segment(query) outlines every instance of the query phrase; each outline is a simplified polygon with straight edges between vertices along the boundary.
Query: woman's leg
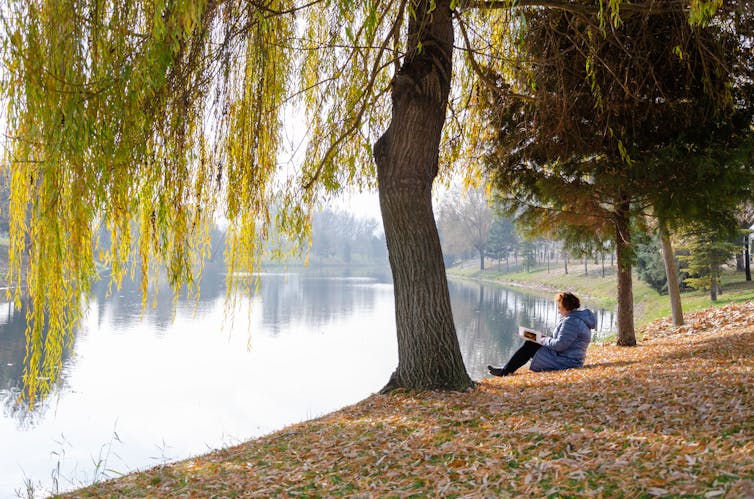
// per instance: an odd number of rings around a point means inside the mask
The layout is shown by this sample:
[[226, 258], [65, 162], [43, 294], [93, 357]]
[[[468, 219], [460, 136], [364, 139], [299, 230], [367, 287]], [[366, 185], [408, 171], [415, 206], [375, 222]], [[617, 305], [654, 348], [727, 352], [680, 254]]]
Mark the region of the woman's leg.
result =
[[490, 373], [496, 376], [505, 376], [511, 374], [528, 362], [542, 345], [529, 341], [525, 341], [523, 345], [516, 351], [508, 362], [501, 368], [496, 368], [492, 366], [488, 366]]

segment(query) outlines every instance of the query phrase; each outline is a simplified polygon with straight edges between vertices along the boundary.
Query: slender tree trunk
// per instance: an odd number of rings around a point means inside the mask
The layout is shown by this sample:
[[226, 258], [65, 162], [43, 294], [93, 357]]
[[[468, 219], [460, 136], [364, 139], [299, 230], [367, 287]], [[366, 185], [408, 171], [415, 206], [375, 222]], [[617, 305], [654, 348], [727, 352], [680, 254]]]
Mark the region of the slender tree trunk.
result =
[[666, 272], [668, 292], [670, 299], [673, 324], [676, 326], [680, 326], [684, 324], [678, 274], [671, 242], [666, 229], [660, 223], [660, 232], [663, 258]]
[[750, 260], [750, 237], [748, 233], [744, 237], [744, 261], [746, 281], [751, 281], [752, 279], [751, 275]]
[[480, 262], [480, 270], [485, 270], [485, 254], [484, 250], [479, 250]]
[[[380, 203], [394, 285], [396, 325], [398, 341], [398, 365], [382, 392], [398, 388], [460, 390], [470, 388], [473, 384], [464, 366], [452, 316], [445, 269], [431, 202], [432, 184], [437, 174], [440, 136], [444, 124], [452, 71], [451, 57], [453, 41], [453, 27], [449, 0], [439, 0], [431, 5], [429, 1], [418, 2], [414, 16], [410, 17], [408, 33], [409, 52], [392, 83], [392, 119], [388, 129], [375, 145], [374, 154], [377, 167]], [[422, 51], [415, 50], [420, 42]]]
[[564, 261], [563, 259], [564, 265], [564, 274], [567, 275], [568, 275], [568, 256], [564, 254]]
[[630, 201], [624, 199], [619, 204], [614, 216], [616, 231], [617, 272], [618, 282], [617, 287], [618, 301], [617, 320], [618, 332], [617, 345], [622, 346], [636, 346], [633, 311], [632, 272], [632, 253], [631, 238], [629, 228], [629, 217]]
[[744, 257], [743, 253], [736, 253], [735, 257], [736, 261], [736, 271], [743, 271], [745, 270], [744, 263]]
[[721, 279], [721, 266], [717, 259], [719, 255], [714, 255], [714, 258], [712, 266], [712, 277], [713, 287], [715, 291], [714, 295], [711, 296], [712, 301], [716, 301], [719, 296], [723, 294], [722, 284]]

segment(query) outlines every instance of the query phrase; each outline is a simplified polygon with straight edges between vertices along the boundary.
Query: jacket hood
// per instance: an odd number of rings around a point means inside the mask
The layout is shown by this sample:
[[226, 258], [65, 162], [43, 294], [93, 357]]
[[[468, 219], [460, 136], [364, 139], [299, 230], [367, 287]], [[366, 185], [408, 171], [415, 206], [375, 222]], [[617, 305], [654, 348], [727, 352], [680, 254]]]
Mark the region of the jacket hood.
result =
[[574, 316], [578, 318], [584, 322], [590, 329], [596, 329], [596, 317], [590, 309], [580, 309], [571, 312], [568, 316]]

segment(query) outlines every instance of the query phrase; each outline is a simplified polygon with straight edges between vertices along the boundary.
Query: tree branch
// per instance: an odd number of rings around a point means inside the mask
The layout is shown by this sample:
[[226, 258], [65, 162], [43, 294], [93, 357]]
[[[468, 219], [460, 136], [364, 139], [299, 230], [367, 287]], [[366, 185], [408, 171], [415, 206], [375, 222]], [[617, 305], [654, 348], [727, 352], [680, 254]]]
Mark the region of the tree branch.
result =
[[272, 16], [292, 14], [298, 12], [296, 11], [304, 10], [315, 5], [322, 3], [325, 0], [313, 0], [303, 5], [295, 6], [284, 10], [274, 9], [269, 7], [267, 3], [257, 2], [250, 2], [250, 6], [251, 5], [262, 11], [266, 12]]
[[470, 64], [473, 70], [484, 83], [495, 93], [503, 97], [515, 97], [520, 99], [534, 101], [533, 97], [515, 93], [510, 91], [505, 91], [490, 77], [489, 72], [484, 70], [474, 56], [474, 52], [469, 38], [465, 23], [460, 16], [456, 16], [458, 20], [458, 24], [464, 40], [465, 50], [468, 56]]
[[[583, 15], [594, 15], [600, 13], [600, 8], [596, 6], [585, 5], [567, 1], [549, 0], [470, 0], [460, 5], [459, 10], [484, 10], [530, 8], [545, 8], [561, 10]], [[645, 3], [623, 2], [619, 5], [619, 10], [631, 13], [653, 13], [658, 14], [672, 12], [688, 8], [688, 0], [668, 0], [658, 8], [656, 2], [650, 1]]]
[[[361, 105], [356, 115], [351, 121], [351, 125], [346, 128], [330, 145], [317, 166], [314, 172], [307, 181], [303, 183], [302, 188], [305, 191], [309, 191], [320, 176], [327, 162], [330, 161], [330, 157], [336, 150], [342, 142], [356, 130], [360, 126], [362, 118], [368, 106], [373, 100], [368, 97], [372, 91], [380, 71], [384, 69], [387, 65], [392, 64], [392, 60], [385, 64], [380, 64], [382, 54], [388, 50], [388, 46], [396, 31], [400, 25], [400, 20], [396, 19], [394, 23], [384, 39], [375, 58], [367, 83], [362, 93]], [[387, 89], [377, 93], [381, 96]], [[403, 5], [406, 0], [402, 0]]]

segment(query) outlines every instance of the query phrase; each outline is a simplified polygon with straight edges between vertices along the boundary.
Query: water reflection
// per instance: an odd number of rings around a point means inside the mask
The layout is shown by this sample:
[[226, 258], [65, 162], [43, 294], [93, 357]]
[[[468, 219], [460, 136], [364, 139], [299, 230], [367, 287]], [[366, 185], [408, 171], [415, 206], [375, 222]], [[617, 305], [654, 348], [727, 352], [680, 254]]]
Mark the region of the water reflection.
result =
[[293, 273], [277, 274], [265, 273], [259, 275], [258, 295], [264, 305], [262, 312], [262, 324], [275, 334], [295, 323], [303, 322], [311, 327], [312, 332], [318, 332], [334, 320], [352, 315], [355, 310], [373, 310], [375, 303], [375, 288], [380, 287], [386, 288], [392, 291], [392, 287], [383, 280], [384, 276], [376, 277], [360, 277], [316, 275]]
[[[486, 365], [491, 364], [498, 365], [504, 363], [523, 342], [518, 336], [518, 325], [524, 325], [542, 331], [550, 331], [560, 319], [553, 298], [528, 294], [496, 286], [485, 286], [484, 284], [450, 280], [449, 286], [454, 316], [460, 344], [468, 372], [473, 379], [478, 379], [488, 376]], [[592, 309], [597, 317], [598, 323], [597, 337], [603, 336], [610, 332], [614, 325], [613, 312], [592, 307], [585, 301], [584, 305]]]
[[25, 350], [25, 321], [22, 313], [17, 312], [12, 302], [0, 303], [0, 388], [8, 389], [20, 386], [23, 373], [23, 362]]
[[[17, 421], [19, 428], [29, 428], [34, 426], [38, 420], [43, 417], [50, 404], [44, 399], [40, 400], [33, 411], [20, 399], [23, 386], [24, 366], [26, 342], [25, 329], [26, 329], [25, 304], [18, 309], [13, 302], [0, 302], [0, 404], [4, 417], [11, 418]], [[63, 365], [70, 364], [73, 351], [72, 345], [63, 345], [62, 360]], [[65, 376], [61, 375], [53, 381], [52, 392], [58, 391], [65, 386]]]
[[199, 283], [201, 292], [198, 298], [187, 299], [187, 290], [183, 288], [178, 301], [166, 278], [158, 282], [156, 291], [151, 289], [146, 309], [142, 305], [140, 283], [140, 276], [138, 272], [133, 279], [124, 279], [119, 290], [110, 284], [109, 279], [102, 279], [93, 285], [90, 301], [90, 313], [96, 313], [98, 326], [105, 327], [105, 317], [110, 323], [110, 327], [116, 330], [123, 330], [137, 321], [143, 322], [153, 328], [156, 334], [162, 334], [170, 328], [175, 316], [174, 304], [182, 312], [200, 314], [209, 310], [218, 298], [225, 296], [225, 277], [222, 273], [205, 271]]

